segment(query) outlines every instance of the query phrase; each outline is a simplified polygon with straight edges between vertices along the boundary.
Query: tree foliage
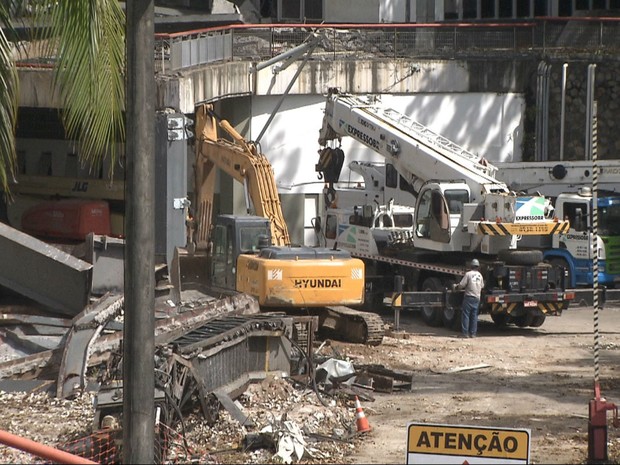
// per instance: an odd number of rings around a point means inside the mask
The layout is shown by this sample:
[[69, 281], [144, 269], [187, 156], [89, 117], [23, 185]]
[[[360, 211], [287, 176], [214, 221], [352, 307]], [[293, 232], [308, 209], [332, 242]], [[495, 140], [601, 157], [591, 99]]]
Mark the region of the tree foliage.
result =
[[[0, 20], [7, 30], [13, 31], [17, 15], [26, 15], [33, 32], [32, 39], [44, 44], [43, 52], [54, 66], [53, 89], [60, 99], [61, 117], [68, 138], [79, 142], [79, 158], [95, 168], [99, 167], [104, 159], [109, 157], [112, 167], [117, 162], [125, 135], [123, 108], [125, 100], [125, 15], [117, 0], [6, 0], [0, 4]], [[15, 60], [11, 52], [14, 47], [4, 33], [0, 36], [0, 78], [8, 92], [0, 93], [0, 180], [5, 191], [9, 188], [7, 181], [15, 169], [15, 144], [14, 139], [18, 99], [18, 83]]]

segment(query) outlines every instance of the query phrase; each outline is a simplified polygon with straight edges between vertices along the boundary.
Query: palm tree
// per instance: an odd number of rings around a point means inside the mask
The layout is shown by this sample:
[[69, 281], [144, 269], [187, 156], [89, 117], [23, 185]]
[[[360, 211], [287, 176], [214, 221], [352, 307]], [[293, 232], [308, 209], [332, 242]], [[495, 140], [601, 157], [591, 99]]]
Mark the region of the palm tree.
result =
[[[0, 188], [8, 192], [8, 177], [14, 173], [15, 165], [15, 141], [14, 134], [17, 111], [18, 85], [16, 66], [12, 58], [12, 47], [5, 33], [5, 27], [0, 29], [0, 81], [3, 85], [0, 89]], [[9, 4], [0, 3], [0, 25], [11, 26], [10, 17], [10, 1]], [[9, 26], [6, 30], [13, 31]]]
[[45, 53], [53, 59], [54, 72], [53, 85], [61, 100], [61, 116], [68, 138], [80, 142], [79, 157], [94, 167], [99, 166], [105, 157], [109, 157], [112, 167], [116, 164], [125, 135], [123, 110], [125, 91], [125, 15], [117, 0], [3, 0], [0, 4], [0, 125], [0, 189], [10, 195], [9, 180], [14, 176], [16, 167], [15, 130], [19, 92], [13, 38], [17, 37], [14, 26], [19, 18], [29, 21], [34, 32], [32, 38], [46, 44]]

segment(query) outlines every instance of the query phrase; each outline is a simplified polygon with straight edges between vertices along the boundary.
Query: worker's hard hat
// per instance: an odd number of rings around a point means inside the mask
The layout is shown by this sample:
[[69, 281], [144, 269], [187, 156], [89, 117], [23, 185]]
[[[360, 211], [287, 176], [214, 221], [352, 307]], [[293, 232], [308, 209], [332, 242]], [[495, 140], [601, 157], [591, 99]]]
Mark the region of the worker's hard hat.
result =
[[471, 262], [471, 266], [474, 267], [479, 267], [480, 265], [479, 261], [477, 260], [479, 259], [474, 258]]

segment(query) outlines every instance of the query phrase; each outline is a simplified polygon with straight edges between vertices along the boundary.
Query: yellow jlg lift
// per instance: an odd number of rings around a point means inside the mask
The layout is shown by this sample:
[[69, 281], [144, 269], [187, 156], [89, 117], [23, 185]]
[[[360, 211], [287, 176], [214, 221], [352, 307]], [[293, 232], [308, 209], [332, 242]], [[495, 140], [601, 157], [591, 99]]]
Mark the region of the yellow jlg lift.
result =
[[[263, 309], [319, 315], [319, 329], [329, 329], [331, 334], [346, 340], [371, 344], [380, 344], [384, 333], [382, 321], [378, 315], [351, 309], [364, 303], [364, 264], [344, 250], [291, 245], [288, 229], [283, 216], [272, 167], [264, 154], [260, 153], [255, 144], [247, 141], [226, 121], [217, 118], [211, 105], [201, 105], [196, 112], [196, 216], [189, 222], [188, 251], [180, 260], [181, 282], [199, 281], [215, 292], [243, 292], [255, 296]], [[215, 175], [218, 168], [244, 185], [248, 207], [248, 215], [218, 215], [213, 219], [213, 206]], [[218, 137], [218, 129], [224, 130], [232, 140]], [[250, 202], [254, 212], [251, 216]]]

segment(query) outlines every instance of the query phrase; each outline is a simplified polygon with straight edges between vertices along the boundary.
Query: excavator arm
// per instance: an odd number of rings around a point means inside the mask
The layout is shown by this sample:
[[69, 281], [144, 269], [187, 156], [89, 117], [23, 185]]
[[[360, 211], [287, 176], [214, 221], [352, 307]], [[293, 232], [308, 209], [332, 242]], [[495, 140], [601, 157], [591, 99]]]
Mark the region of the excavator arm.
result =
[[[195, 117], [196, 131], [196, 199], [197, 207], [195, 211], [195, 241], [198, 248], [206, 248], [212, 219], [215, 178], [216, 169], [220, 169], [244, 185], [246, 200], [250, 200], [257, 216], [262, 216], [270, 220], [272, 240], [273, 245], [290, 245], [290, 236], [284, 219], [276, 185], [274, 171], [266, 156], [260, 152], [255, 144], [247, 141], [225, 120], [221, 120], [216, 117], [210, 104], [203, 104], [197, 108]], [[225, 139], [218, 136], [218, 129], [224, 130], [232, 140]]]
[[[202, 284], [206, 281], [218, 290], [232, 290], [249, 294], [257, 298], [262, 308], [275, 308], [297, 314], [303, 309], [303, 315], [317, 315], [320, 329], [343, 339], [374, 345], [380, 343], [384, 333], [382, 320], [378, 315], [361, 312], [344, 305], [363, 305], [365, 285], [364, 263], [360, 260], [352, 258], [347, 251], [298, 246], [291, 246], [288, 229], [284, 219], [276, 187], [274, 171], [268, 160], [258, 149], [256, 144], [245, 140], [227, 121], [218, 118], [209, 104], [198, 106], [195, 116], [196, 150], [196, 198], [195, 221], [190, 222], [190, 239], [195, 232], [198, 253], [183, 255], [184, 271], [179, 267], [178, 275]], [[217, 167], [244, 185], [248, 207], [251, 200], [256, 216], [269, 220], [273, 246], [262, 249], [258, 254], [248, 252], [240, 245], [230, 253], [218, 254], [218, 250], [227, 249], [231, 241], [215, 237], [212, 252], [208, 247], [213, 211], [215, 176]], [[217, 232], [222, 230], [219, 226], [230, 227], [234, 234], [243, 228], [243, 222], [257, 220], [253, 215], [247, 217], [230, 215], [218, 219]], [[230, 268], [228, 259], [231, 255], [235, 257], [234, 266]], [[218, 134], [221, 129], [229, 136], [225, 139]], [[203, 257], [212, 262], [206, 267]], [[202, 279], [206, 269], [209, 279]]]

